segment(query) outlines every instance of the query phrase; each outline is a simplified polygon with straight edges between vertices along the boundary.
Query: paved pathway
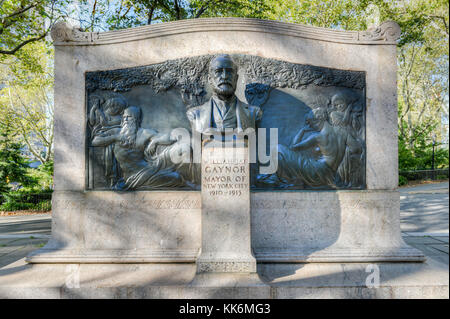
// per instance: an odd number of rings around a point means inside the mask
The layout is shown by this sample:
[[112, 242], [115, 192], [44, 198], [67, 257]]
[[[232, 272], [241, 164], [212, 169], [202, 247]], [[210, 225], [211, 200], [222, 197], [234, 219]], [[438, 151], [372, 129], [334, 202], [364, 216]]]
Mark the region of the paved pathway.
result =
[[424, 236], [420, 235], [412, 236], [404, 235], [403, 238], [406, 243], [420, 250], [429, 258], [449, 265], [449, 236], [432, 236], [428, 235]]
[[401, 210], [401, 228], [405, 242], [423, 251], [426, 256], [432, 259], [449, 264], [449, 182], [425, 184], [410, 187], [400, 188]]
[[440, 183], [420, 185], [412, 187], [400, 188], [401, 210], [401, 228], [403, 232], [412, 233], [423, 233], [423, 235], [438, 234], [446, 234], [448, 237], [449, 229], [449, 182]]
[[[449, 182], [428, 184], [411, 187], [400, 188], [401, 210], [401, 227], [405, 241], [409, 244], [421, 250], [430, 258], [444, 263], [449, 264], [449, 192]], [[30, 252], [45, 245], [51, 233], [51, 217], [48, 213], [41, 215], [17, 216], [0, 217], [0, 268], [26, 256]]]
[[45, 245], [51, 233], [51, 214], [43, 214], [41, 215], [13, 216], [4, 216], [0, 217], [0, 268], [24, 257], [32, 251], [37, 249]]

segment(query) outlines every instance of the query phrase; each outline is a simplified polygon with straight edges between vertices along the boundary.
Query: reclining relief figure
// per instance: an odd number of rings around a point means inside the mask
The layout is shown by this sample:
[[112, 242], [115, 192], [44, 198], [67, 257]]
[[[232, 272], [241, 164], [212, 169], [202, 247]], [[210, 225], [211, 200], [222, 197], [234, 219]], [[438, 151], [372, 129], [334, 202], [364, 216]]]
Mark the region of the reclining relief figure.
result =
[[[311, 187], [319, 187], [324, 186], [335, 187], [345, 182], [352, 171], [352, 166], [360, 165], [362, 150], [362, 144], [355, 135], [350, 126], [352, 109], [352, 105], [345, 96], [339, 93], [332, 97], [331, 108], [319, 107], [312, 110], [306, 115], [306, 125], [296, 134], [290, 147], [280, 144], [278, 148], [278, 160], [279, 166], [275, 177], [261, 176], [260, 179], [272, 183], [282, 184], [286, 187], [293, 185], [307, 185]], [[312, 132], [309, 136], [305, 137], [306, 132]]]
[[172, 140], [168, 134], [161, 134], [154, 130], [140, 127], [142, 118], [142, 113], [140, 108], [135, 106], [130, 106], [123, 113], [121, 124], [121, 128], [115, 128], [103, 134], [96, 135], [92, 141], [92, 146], [103, 146], [114, 145], [113, 149], [115, 157], [119, 163], [121, 169], [123, 180], [123, 185], [118, 186], [118, 189], [125, 190], [164, 188], [181, 186], [185, 185], [185, 180], [176, 170], [181, 164], [176, 164], [171, 161], [171, 152], [183, 152], [183, 144], [175, 144], [176, 140]]

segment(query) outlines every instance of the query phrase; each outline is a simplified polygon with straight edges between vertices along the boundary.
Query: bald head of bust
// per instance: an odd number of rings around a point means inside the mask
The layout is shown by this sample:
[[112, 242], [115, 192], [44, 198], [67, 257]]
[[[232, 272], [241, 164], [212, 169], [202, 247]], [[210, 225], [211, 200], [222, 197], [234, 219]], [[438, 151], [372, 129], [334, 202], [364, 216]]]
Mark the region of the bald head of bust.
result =
[[234, 95], [236, 88], [238, 76], [237, 71], [237, 67], [230, 55], [226, 54], [222, 54], [217, 56], [211, 60], [209, 70], [209, 81], [212, 87], [214, 93], [219, 99], [226, 100], [231, 99]]

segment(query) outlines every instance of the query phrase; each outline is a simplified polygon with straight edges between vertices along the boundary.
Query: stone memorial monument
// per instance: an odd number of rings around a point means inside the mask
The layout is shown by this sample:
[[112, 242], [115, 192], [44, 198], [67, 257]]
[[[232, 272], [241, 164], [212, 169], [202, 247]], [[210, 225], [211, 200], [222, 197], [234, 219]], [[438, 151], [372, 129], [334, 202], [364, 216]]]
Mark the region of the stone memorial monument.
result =
[[[421, 252], [405, 244], [400, 233], [397, 150], [396, 41], [400, 35], [399, 25], [390, 21], [368, 31], [340, 31], [258, 19], [219, 18], [186, 20], [107, 32], [83, 32], [61, 21], [51, 29], [55, 47], [55, 167], [52, 220], [52, 237], [47, 245], [29, 255], [23, 272], [11, 281], [0, 280], [0, 294], [10, 296], [34, 296], [36, 291], [49, 297], [190, 298], [410, 297], [432, 291], [437, 295], [448, 295], [448, 289], [431, 269]], [[379, 267], [382, 286], [369, 287], [366, 280], [368, 265]], [[23, 285], [17, 283], [33, 277], [42, 279]], [[401, 276], [407, 273], [420, 274], [413, 279]], [[211, 275], [212, 281], [204, 280], [204, 273]]]

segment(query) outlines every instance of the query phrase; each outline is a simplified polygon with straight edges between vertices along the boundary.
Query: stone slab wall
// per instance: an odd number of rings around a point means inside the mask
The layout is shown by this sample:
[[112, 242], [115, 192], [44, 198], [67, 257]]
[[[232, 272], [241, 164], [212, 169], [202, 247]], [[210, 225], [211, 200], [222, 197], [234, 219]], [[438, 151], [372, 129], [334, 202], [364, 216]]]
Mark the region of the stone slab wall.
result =
[[295, 63], [347, 70], [366, 71], [366, 191], [329, 191], [255, 192], [251, 195], [252, 233], [252, 244], [255, 255], [259, 261], [421, 260], [423, 256], [403, 243], [400, 237], [397, 153], [396, 39], [399, 35], [399, 26], [392, 22], [385, 23], [375, 30], [361, 32], [351, 31], [345, 32], [278, 22], [247, 19], [226, 18], [189, 20], [104, 33], [83, 33], [63, 23], [56, 25], [52, 32], [55, 43], [55, 189], [53, 201], [53, 237], [47, 246], [28, 257], [29, 262], [129, 262], [194, 261], [200, 247], [200, 192], [155, 192], [147, 191], [127, 193], [104, 191], [86, 191], [86, 109], [85, 72], [126, 68], [163, 62], [170, 59], [223, 53], [255, 55]]

